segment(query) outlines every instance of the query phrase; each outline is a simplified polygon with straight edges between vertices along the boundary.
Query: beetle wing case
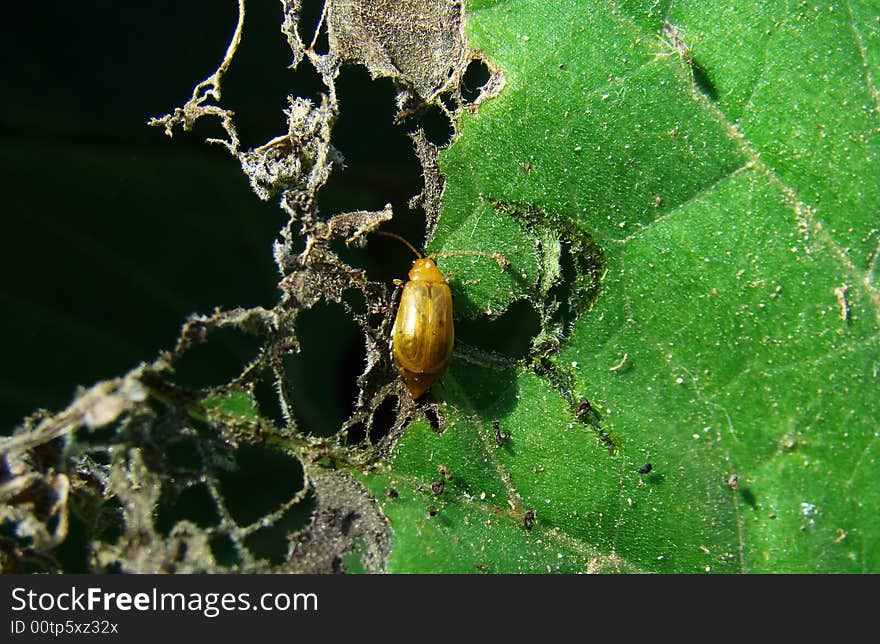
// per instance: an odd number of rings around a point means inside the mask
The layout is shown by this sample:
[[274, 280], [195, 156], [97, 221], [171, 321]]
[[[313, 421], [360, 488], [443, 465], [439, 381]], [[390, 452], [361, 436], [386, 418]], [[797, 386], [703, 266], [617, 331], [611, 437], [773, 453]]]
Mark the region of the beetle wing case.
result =
[[417, 398], [440, 377], [445, 370], [451, 358], [454, 341], [451, 291], [445, 282], [410, 279], [404, 286], [392, 334], [392, 345], [394, 362], [413, 398]]

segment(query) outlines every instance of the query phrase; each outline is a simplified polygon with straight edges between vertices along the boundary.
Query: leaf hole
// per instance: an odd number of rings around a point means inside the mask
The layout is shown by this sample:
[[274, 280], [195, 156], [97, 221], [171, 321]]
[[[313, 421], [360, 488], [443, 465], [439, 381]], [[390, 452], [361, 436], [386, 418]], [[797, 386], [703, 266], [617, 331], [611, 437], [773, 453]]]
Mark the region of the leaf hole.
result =
[[459, 100], [457, 95], [451, 92], [443, 92], [437, 96], [444, 108], [450, 113], [456, 112], [459, 108]]
[[169, 441], [165, 449], [168, 466], [176, 475], [183, 473], [195, 473], [200, 472], [203, 466], [201, 455], [199, 448], [199, 444], [195, 438], [187, 437]]
[[344, 437], [345, 444], [349, 446], [357, 446], [365, 443], [367, 434], [366, 425], [362, 422], [356, 422], [346, 429]]
[[276, 378], [273, 370], [267, 368], [263, 370], [259, 377], [255, 382], [253, 386], [253, 396], [256, 402], [260, 416], [271, 419], [277, 427], [283, 427], [288, 423], [283, 415], [281, 402], [276, 385]]
[[365, 314], [367, 310], [366, 300], [362, 291], [357, 289], [347, 289], [342, 294], [341, 298], [344, 306], [350, 314], [359, 316]]
[[454, 130], [452, 122], [446, 112], [435, 105], [429, 105], [421, 112], [419, 123], [428, 141], [441, 148], [445, 147], [450, 143]]
[[218, 477], [219, 486], [225, 505], [236, 524], [242, 526], [250, 524], [264, 517], [277, 509], [301, 490], [304, 485], [303, 469], [298, 460], [278, 450], [264, 447], [244, 445], [235, 454], [235, 470], [220, 473]]
[[205, 338], [200, 342], [192, 346], [176, 361], [173, 382], [183, 387], [191, 389], [203, 389], [227, 383], [238, 376], [246, 365], [256, 358], [261, 348], [261, 338], [231, 326], [221, 326], [208, 329]]
[[241, 565], [242, 560], [236, 548], [235, 543], [231, 536], [225, 533], [219, 533], [212, 535], [209, 539], [209, 545], [213, 556], [218, 565], [233, 568]]
[[187, 520], [202, 528], [206, 528], [217, 525], [220, 517], [211, 494], [205, 485], [201, 484], [191, 485], [178, 492], [173, 484], [167, 483], [163, 490], [163, 498], [159, 501], [155, 522], [155, 531], [167, 536], [175, 525], [182, 520]]
[[300, 313], [296, 321], [296, 334], [300, 342], [300, 352], [287, 354], [283, 359], [284, 370], [287, 377], [285, 382], [286, 396], [301, 430], [311, 435], [325, 437], [337, 433], [346, 419], [352, 415], [358, 392], [357, 378], [363, 371], [366, 359], [363, 333], [357, 324], [339, 303], [320, 302], [313, 307]]
[[279, 519], [270, 525], [259, 529], [250, 534], [245, 540], [244, 544], [254, 557], [265, 559], [272, 565], [279, 565], [288, 560], [291, 548], [291, 535], [304, 528], [308, 525], [316, 504], [314, 496], [311, 492], [303, 500], [285, 511]]
[[371, 444], [375, 445], [391, 431], [397, 419], [397, 413], [399, 405], [399, 400], [397, 396], [387, 396], [376, 409], [372, 416], [370, 426], [369, 437]]
[[435, 433], [442, 434], [443, 430], [440, 416], [437, 409], [433, 406], [427, 406], [424, 410], [425, 416], [430, 427]]
[[342, 69], [336, 83], [340, 112], [332, 134], [332, 144], [344, 156], [345, 166], [332, 172], [326, 185], [318, 194], [318, 208], [324, 212], [339, 212], [359, 210], [380, 210], [388, 203], [392, 204], [396, 212], [403, 212], [410, 197], [421, 189], [422, 169], [405, 129], [395, 124], [397, 90], [391, 80], [386, 78], [372, 79], [366, 69], [360, 66], [352, 66]]
[[[277, 3], [251, 2], [247, 6], [244, 34], [232, 64], [223, 78], [223, 104], [234, 107], [236, 129], [243, 147], [251, 147], [260, 145], [289, 130], [284, 110], [288, 105], [288, 96], [293, 88], [296, 95], [320, 103], [321, 94], [327, 90], [320, 75], [310, 64], [299, 64], [295, 70], [290, 69], [291, 49], [286, 39], [279, 29], [280, 17]], [[312, 41], [310, 35], [306, 43]]]
[[583, 233], [577, 239], [563, 238], [560, 260], [562, 279], [550, 292], [559, 299], [560, 307], [557, 315], [565, 337], [569, 334], [576, 320], [592, 303], [598, 296], [601, 285], [601, 276], [605, 267], [603, 252], [590, 236]]
[[540, 332], [541, 324], [540, 316], [532, 304], [525, 300], [517, 300], [509, 305], [507, 309], [502, 315], [495, 319], [484, 316], [456, 321], [456, 335], [462, 342], [481, 349], [495, 352], [515, 360], [526, 358], [529, 354], [534, 337]]
[[558, 264], [544, 266], [543, 270], [549, 275], [554, 275], [554, 280], [539, 301], [535, 301], [535, 305], [542, 308], [544, 343], [548, 349], [556, 346], [569, 334], [576, 319], [588, 309], [599, 295], [601, 288], [601, 278], [605, 269], [605, 261], [602, 249], [592, 236], [563, 214], [549, 213], [531, 204], [495, 201], [492, 205], [494, 211], [502, 216], [512, 216], [534, 237], [539, 248], [548, 241], [559, 244]]
[[485, 86], [489, 81], [491, 77], [491, 73], [485, 61], [478, 59], [474, 59], [468, 65], [462, 79], [460, 91], [463, 101], [467, 104], [471, 104], [477, 101]]
[[303, 0], [299, 14], [297, 27], [300, 38], [307, 49], [314, 39], [313, 51], [320, 55], [326, 55], [330, 50], [327, 23], [321, 20], [325, 4], [324, 0]]
[[67, 535], [63, 542], [56, 547], [53, 552], [65, 574], [84, 574], [90, 572], [91, 535], [84, 521], [74, 512], [70, 512], [68, 518], [68, 526]]

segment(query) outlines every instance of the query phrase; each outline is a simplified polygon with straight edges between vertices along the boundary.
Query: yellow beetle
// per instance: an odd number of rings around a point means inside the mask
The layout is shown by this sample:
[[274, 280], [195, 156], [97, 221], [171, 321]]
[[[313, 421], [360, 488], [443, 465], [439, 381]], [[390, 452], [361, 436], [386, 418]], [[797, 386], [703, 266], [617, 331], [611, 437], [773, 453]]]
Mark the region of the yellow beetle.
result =
[[488, 254], [476, 251], [453, 251], [431, 254], [424, 257], [405, 239], [393, 233], [378, 230], [378, 234], [394, 238], [405, 244], [417, 257], [408, 275], [409, 279], [404, 285], [391, 335], [391, 346], [394, 363], [406, 387], [414, 399], [419, 398], [445, 371], [452, 356], [455, 335], [452, 315], [453, 311], [451, 292], [446, 279], [434, 261], [437, 257], [463, 254], [483, 256], [494, 259], [504, 270], [509, 262], [499, 253]]

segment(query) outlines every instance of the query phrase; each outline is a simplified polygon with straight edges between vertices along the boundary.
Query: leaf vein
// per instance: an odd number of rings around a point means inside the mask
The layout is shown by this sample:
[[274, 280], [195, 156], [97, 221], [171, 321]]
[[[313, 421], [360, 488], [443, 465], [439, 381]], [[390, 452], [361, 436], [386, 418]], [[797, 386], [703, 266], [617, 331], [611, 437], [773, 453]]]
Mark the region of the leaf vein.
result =
[[860, 32], [856, 25], [856, 21], [853, 15], [850, 1], [846, 0], [846, 5], [850, 20], [849, 24], [853, 32], [854, 36], [861, 58], [867, 86], [870, 93], [874, 101], [874, 110], [875, 114], [880, 113], [880, 97], [872, 75], [868, 58], [867, 51], [864, 41]]

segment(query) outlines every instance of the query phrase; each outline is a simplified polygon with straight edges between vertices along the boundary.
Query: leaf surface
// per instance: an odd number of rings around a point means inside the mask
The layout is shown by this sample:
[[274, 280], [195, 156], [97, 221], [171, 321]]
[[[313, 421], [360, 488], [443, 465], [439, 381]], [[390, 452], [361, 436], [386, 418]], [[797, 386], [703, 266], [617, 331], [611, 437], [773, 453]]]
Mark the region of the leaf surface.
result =
[[[880, 298], [877, 287], [880, 186], [877, 87], [880, 34], [872, 3], [766, 3], [732, 8], [722, 3], [594, 3], [515, 1], [469, 3], [469, 43], [504, 73], [505, 88], [460, 122], [460, 134], [440, 160], [448, 184], [433, 248], [502, 251], [514, 264], [507, 274], [472, 258], [444, 260], [462, 316], [496, 315], [517, 300], [537, 310], [542, 329], [525, 364], [505, 369], [482, 367], [460, 350], [438, 394], [447, 404], [449, 427], [443, 436], [416, 422], [397, 445], [389, 471], [365, 478], [391, 520], [396, 539], [389, 570], [469, 572], [611, 570], [673, 572], [877, 572], [880, 493], [876, 485]], [[454, 476], [437, 497], [431, 488], [441, 462]], [[601, 274], [597, 289], [582, 288], [585, 265]], [[527, 509], [537, 514], [531, 531], [523, 523]], [[493, 419], [507, 438], [495, 441]]]

